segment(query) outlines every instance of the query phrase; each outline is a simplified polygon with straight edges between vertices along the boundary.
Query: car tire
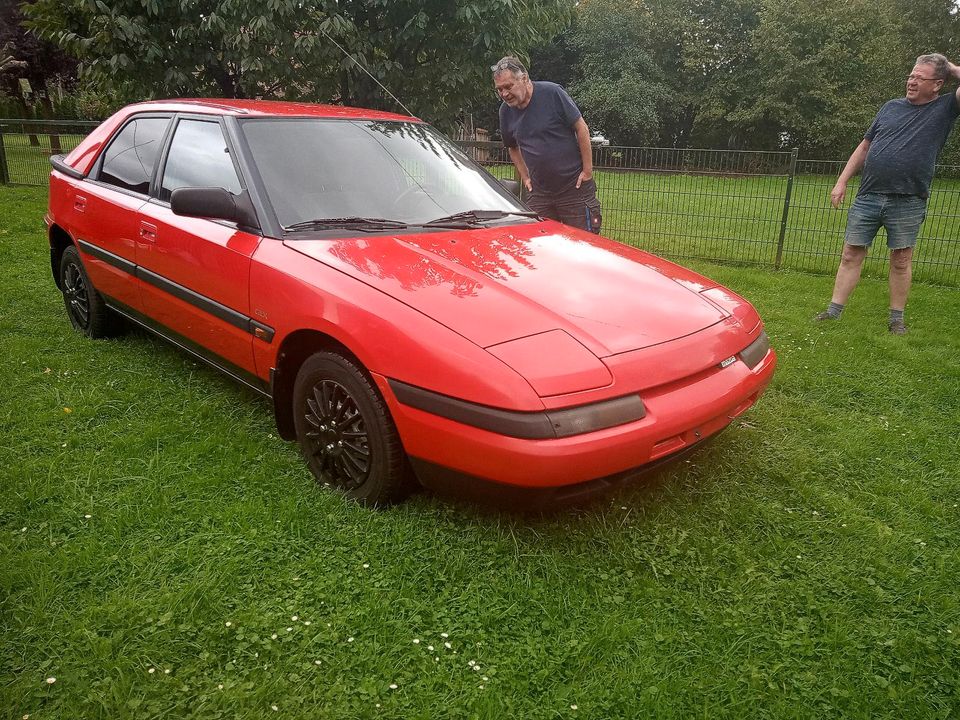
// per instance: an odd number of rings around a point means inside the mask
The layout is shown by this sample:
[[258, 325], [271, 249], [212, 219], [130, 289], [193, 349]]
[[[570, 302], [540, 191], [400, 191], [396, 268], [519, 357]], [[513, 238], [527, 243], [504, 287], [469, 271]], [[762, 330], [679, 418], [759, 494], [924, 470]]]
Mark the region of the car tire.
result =
[[391, 505], [406, 497], [412, 484], [411, 473], [398, 433], [384, 401], [364, 371], [352, 360], [332, 352], [319, 352], [309, 357], [300, 368], [293, 388], [293, 412], [297, 440], [308, 465], [319, 483], [335, 488], [362, 504], [375, 507]]
[[94, 339], [115, 336], [122, 330], [122, 319], [109, 308], [90, 280], [82, 263], [77, 249], [71, 245], [62, 252], [59, 268], [59, 284], [69, 318], [73, 327], [88, 337]]

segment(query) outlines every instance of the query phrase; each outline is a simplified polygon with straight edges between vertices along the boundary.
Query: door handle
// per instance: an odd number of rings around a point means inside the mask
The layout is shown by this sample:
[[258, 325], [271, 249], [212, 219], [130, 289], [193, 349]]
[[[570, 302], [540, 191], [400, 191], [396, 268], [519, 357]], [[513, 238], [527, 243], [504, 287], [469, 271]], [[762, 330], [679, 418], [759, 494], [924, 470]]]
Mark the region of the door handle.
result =
[[78, 212], [85, 212], [87, 201], [87, 197], [79, 195], [75, 195], [74, 200], [74, 210]]
[[141, 220], [139, 230], [139, 236], [144, 240], [148, 242], [156, 242], [157, 238], [157, 226]]

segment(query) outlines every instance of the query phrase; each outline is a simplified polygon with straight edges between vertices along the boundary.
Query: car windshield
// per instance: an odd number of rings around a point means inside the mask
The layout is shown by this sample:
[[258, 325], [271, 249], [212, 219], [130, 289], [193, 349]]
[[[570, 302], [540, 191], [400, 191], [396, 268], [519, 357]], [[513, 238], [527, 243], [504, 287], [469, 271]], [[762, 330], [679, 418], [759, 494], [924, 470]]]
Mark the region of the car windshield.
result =
[[[344, 228], [369, 217], [391, 230], [397, 223], [419, 225], [473, 211], [493, 211], [481, 215], [483, 222], [524, 220], [512, 213], [529, 213], [495, 178], [437, 131], [423, 123], [358, 120], [257, 118], [243, 120], [240, 125], [279, 221], [284, 228], [298, 230]], [[324, 225], [325, 218], [335, 221]]]

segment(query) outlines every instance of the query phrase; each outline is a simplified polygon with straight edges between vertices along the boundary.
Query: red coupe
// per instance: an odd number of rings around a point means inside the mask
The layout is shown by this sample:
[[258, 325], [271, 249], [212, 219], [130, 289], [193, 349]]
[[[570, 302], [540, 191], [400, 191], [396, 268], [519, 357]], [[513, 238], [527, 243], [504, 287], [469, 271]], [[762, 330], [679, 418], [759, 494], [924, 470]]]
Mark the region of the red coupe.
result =
[[431, 126], [411, 117], [345, 107], [252, 101], [180, 100], [133, 104], [110, 117], [69, 154], [52, 158], [48, 224], [53, 273], [73, 326], [92, 338], [113, 334], [132, 320], [272, 399], [280, 436], [298, 442], [316, 479], [370, 505], [398, 501], [415, 480], [429, 486], [536, 488], [559, 500], [597, 489], [679, 453], [719, 431], [753, 404], [773, 376], [776, 359], [757, 312], [745, 299], [703, 276], [628, 246], [536, 216], [492, 176]]

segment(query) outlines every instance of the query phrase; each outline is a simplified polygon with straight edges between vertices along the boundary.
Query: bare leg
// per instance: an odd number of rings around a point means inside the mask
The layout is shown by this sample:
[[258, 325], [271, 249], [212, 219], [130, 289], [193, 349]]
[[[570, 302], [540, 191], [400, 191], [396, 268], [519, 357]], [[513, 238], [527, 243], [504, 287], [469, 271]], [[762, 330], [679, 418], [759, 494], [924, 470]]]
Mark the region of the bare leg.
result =
[[[858, 283], [867, 251], [867, 247], [845, 244], [842, 254], [840, 266], [837, 273], [832, 298], [832, 302], [840, 305], [844, 305]], [[891, 292], [892, 294], [893, 272], [891, 268]]]
[[912, 263], [913, 247], [891, 251], [889, 276], [890, 310], [903, 310], [906, 304], [912, 280]]

